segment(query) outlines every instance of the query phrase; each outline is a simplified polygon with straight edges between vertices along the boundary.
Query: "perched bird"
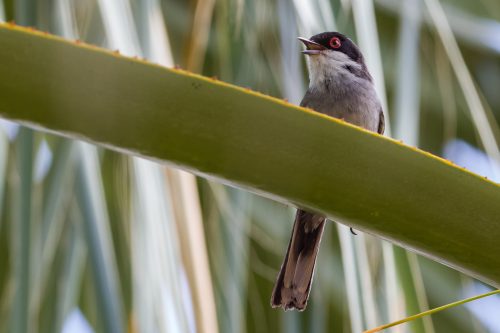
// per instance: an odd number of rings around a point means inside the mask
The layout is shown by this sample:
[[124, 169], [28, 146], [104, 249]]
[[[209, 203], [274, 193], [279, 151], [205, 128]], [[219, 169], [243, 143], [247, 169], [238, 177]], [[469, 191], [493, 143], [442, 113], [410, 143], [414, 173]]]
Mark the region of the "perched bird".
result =
[[[301, 52], [308, 56], [309, 87], [300, 105], [330, 116], [338, 118], [381, 134], [384, 132], [384, 117], [381, 105], [374, 88], [373, 81], [358, 47], [348, 38], [339, 32], [325, 32], [313, 36], [309, 39], [298, 37], [307, 49]], [[296, 215], [290, 242], [272, 294], [271, 303], [272, 307], [282, 307], [286, 310], [291, 309], [304, 310], [309, 296], [315, 264], [326, 220], [325, 216], [298, 209]]]

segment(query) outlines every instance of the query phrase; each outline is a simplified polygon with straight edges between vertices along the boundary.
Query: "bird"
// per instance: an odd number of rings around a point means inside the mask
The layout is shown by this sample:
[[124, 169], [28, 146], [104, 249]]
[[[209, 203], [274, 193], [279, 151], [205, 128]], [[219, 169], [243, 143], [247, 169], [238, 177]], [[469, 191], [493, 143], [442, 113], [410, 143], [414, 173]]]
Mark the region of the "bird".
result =
[[[308, 38], [297, 37], [307, 48], [301, 52], [306, 55], [309, 75], [309, 86], [301, 102], [300, 106], [334, 117], [359, 126], [371, 131], [383, 134], [385, 125], [383, 110], [375, 89], [372, 77], [369, 72], [359, 47], [350, 39], [340, 32], [324, 32]], [[295, 218], [292, 233], [284, 260], [274, 286], [271, 298], [271, 307], [276, 308], [280, 307], [286, 310], [297, 310], [302, 311], [306, 308], [311, 288], [316, 260], [327, 217], [323, 215], [298, 208]]]

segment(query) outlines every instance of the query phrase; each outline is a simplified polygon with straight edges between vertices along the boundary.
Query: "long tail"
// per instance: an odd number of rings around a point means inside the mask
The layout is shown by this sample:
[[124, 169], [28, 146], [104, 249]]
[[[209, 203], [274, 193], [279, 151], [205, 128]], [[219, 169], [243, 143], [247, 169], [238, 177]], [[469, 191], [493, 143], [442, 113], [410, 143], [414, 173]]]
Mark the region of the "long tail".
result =
[[295, 221], [291, 238], [286, 255], [279, 274], [272, 294], [271, 301], [272, 307], [282, 307], [286, 310], [291, 309], [304, 310], [307, 304], [313, 276], [315, 264], [324, 227], [326, 217], [301, 210], [297, 210]]

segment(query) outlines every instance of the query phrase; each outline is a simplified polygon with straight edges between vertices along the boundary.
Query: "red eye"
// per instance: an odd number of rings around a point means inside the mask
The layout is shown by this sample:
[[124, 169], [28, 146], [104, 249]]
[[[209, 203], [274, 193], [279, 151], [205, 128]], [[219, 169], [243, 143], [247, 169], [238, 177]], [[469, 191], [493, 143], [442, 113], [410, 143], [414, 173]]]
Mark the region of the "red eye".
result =
[[337, 37], [332, 37], [329, 42], [329, 44], [332, 48], [337, 49], [341, 47], [341, 42], [339, 38]]

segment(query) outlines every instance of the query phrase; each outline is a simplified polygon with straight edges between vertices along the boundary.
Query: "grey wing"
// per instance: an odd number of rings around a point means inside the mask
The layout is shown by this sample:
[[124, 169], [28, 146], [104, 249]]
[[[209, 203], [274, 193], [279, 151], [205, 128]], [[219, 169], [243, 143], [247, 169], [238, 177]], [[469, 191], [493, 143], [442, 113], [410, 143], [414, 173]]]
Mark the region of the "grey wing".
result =
[[380, 108], [379, 111], [379, 121], [377, 133], [382, 134], [384, 133], [385, 127], [385, 119], [384, 114], [382, 108]]
[[306, 93], [303, 98], [300, 104], [301, 107], [310, 107], [312, 100], [312, 94], [307, 89]]

